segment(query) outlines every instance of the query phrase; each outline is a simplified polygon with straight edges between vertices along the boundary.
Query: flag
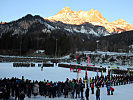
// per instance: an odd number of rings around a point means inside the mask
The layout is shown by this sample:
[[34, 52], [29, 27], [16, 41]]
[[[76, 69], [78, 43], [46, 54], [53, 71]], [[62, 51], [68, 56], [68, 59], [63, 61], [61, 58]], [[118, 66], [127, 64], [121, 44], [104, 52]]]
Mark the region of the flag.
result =
[[78, 73], [82, 72], [81, 71], [81, 69], [78, 69]]
[[108, 69], [108, 75], [110, 78], [110, 69]]
[[128, 75], [130, 75], [130, 70], [128, 68]]
[[70, 68], [70, 72], [74, 71], [73, 70], [73, 68]]
[[87, 70], [86, 68], [85, 79], [86, 80], [88, 80]]
[[97, 70], [97, 78], [98, 76], [98, 68]]
[[89, 65], [89, 55], [88, 57], [88, 67]]
[[111, 70], [111, 77], [112, 75], [112, 68]]
[[102, 77], [103, 75], [103, 70], [102, 68], [101, 75]]

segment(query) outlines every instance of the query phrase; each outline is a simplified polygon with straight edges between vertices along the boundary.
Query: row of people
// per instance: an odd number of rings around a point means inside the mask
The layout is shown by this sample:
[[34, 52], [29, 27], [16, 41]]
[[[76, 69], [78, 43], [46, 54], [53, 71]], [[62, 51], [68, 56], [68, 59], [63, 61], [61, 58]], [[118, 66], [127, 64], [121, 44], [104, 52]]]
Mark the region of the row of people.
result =
[[133, 75], [128, 76], [130, 75], [119, 75], [121, 76], [116, 75], [112, 76], [114, 75], [110, 76], [106, 75], [108, 76], [103, 77], [105, 76], [98, 77], [100, 76], [96, 77], [98, 76], [91, 78], [90, 76], [90, 79], [86, 82], [89, 83], [90, 81], [90, 85], [91, 87], [92, 83], [95, 83], [95, 86], [103, 87], [109, 82], [111, 86], [115, 86], [128, 84], [133, 82]]
[[[89, 80], [84, 80], [83, 78], [83, 82], [81, 78], [78, 80], [72, 79], [74, 80], [70, 80], [67, 78], [65, 82], [49, 82], [48, 80], [46, 81], [39, 81], [41, 82], [35, 81], [31, 82], [31, 80], [24, 80], [24, 77], [22, 77], [22, 79], [15, 78], [7, 79], [5, 78], [0, 80], [0, 91], [2, 91], [2, 96], [0, 93], [0, 98], [5, 98], [5, 100], [7, 100], [10, 96], [15, 97], [15, 100], [19, 99], [18, 98], [22, 100], [24, 99], [26, 95], [30, 98], [33, 93], [34, 97], [35, 97], [39, 94], [42, 96], [48, 97], [50, 98], [59, 97], [62, 95], [64, 95], [64, 98], [70, 98], [68, 97], [75, 98], [79, 98], [83, 99], [83, 94], [85, 86], [85, 83], [87, 83], [87, 87], [86, 91], [88, 91], [89, 88], [88, 81], [90, 81], [90, 87], [92, 92], [90, 93], [94, 94], [94, 87], [96, 86], [98, 90], [100, 87], [104, 87], [106, 84], [107, 90], [107, 94], [110, 95], [110, 90], [112, 95], [114, 90], [112, 87], [112, 85], [120, 85], [127, 84], [130, 82], [132, 82], [133, 76], [107, 76], [103, 77], [103, 76], [101, 77], [96, 77]], [[87, 98], [88, 96], [88, 92], [86, 92], [85, 93]], [[101, 94], [99, 93], [95, 92], [97, 93], [95, 94]], [[119, 81], [116, 81], [117, 80]], [[118, 83], [120, 84], [117, 84]]]
[[34, 95], [35, 98], [39, 93], [42, 96], [52, 98], [59, 97], [63, 95], [64, 95], [64, 98], [82, 98], [83, 100], [83, 93], [85, 85], [83, 84], [82, 79], [78, 80], [78, 81], [74, 79], [73, 80], [69, 80], [68, 77], [65, 82], [49, 82], [49, 80], [45, 81], [46, 80], [42, 81], [39, 81], [41, 82], [35, 81], [31, 82], [31, 80], [24, 80], [24, 77], [21, 78], [23, 79], [13, 78], [9, 79], [3, 78], [5, 79], [0, 79], [0, 86], [2, 89], [0, 90], [1, 92], [0, 96], [1, 96], [0, 98], [3, 98], [4, 100], [8, 100], [11, 96], [15, 98], [15, 100], [20, 99], [20, 100], [24, 100], [25, 96], [29, 97], [30, 99], [32, 94], [33, 95]]

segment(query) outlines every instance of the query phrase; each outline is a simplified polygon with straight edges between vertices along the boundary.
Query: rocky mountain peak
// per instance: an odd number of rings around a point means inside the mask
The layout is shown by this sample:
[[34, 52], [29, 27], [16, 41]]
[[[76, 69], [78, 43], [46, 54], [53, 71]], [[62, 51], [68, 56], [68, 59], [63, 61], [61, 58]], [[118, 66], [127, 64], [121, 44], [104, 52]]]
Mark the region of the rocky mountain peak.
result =
[[98, 10], [90, 9], [92, 10], [88, 11], [88, 16], [89, 22], [99, 22], [106, 19], [104, 17], [103, 18], [101, 14]]
[[133, 30], [133, 26], [128, 23], [122, 19], [117, 19], [119, 20], [116, 20], [110, 23], [111, 25], [116, 27], [116, 29], [123, 29], [123, 30], [121, 30], [117, 33], [123, 32], [124, 29], [125, 31]]
[[68, 7], [64, 7], [64, 8], [57, 13], [57, 14], [68, 13], [72, 13], [73, 12], [72, 9], [71, 9]]
[[[95, 26], [89, 23], [87, 23], [81, 24], [83, 22], [78, 23], [79, 18], [77, 13], [74, 12], [69, 14], [73, 14], [71, 16], [71, 20], [69, 22], [69, 17], [67, 16], [70, 16], [68, 13], [64, 13], [67, 11], [65, 10], [64, 10], [65, 12], [61, 14], [63, 15], [66, 14], [63, 18], [62, 20], [65, 22], [74, 23], [76, 23], [80, 25], [77, 25], [67, 24], [60, 22], [52, 22], [48, 20], [46, 20], [43, 18], [37, 15], [33, 16], [30, 14], [27, 15], [15, 21], [10, 22], [4, 25], [0, 25], [0, 36], [2, 36], [4, 34], [9, 33], [13, 35], [19, 34], [18, 35], [30, 33], [29, 34], [36, 32], [35, 33], [37, 32], [50, 33], [57, 31], [65, 32], [69, 34], [75, 34], [73, 35], [81, 33], [87, 36], [88, 40], [89, 39], [93, 37], [98, 37], [105, 36], [109, 35], [109, 34], [104, 27], [99, 26]], [[85, 21], [82, 19], [80, 19], [81, 22], [81, 20]], [[58, 15], [60, 14], [56, 15], [59, 17]]]
[[121, 19], [115, 21], [110, 23], [106, 20], [105, 19], [98, 10], [92, 9], [88, 11], [71, 11], [73, 10], [68, 7], [64, 7], [63, 9], [53, 16], [45, 18], [43, 18], [53, 22], [59, 21], [64, 23], [67, 24], [81, 25], [81, 24], [89, 22], [90, 23], [94, 25], [102, 26], [106, 28], [106, 30], [110, 33], [120, 33], [120, 32], [133, 30], [133, 26], [132, 26], [125, 21]]
[[119, 19], [112, 22], [113, 23], [116, 24], [114, 23], [119, 24], [129, 24], [127, 22], [122, 19]]
[[32, 19], [34, 17], [30, 14], [25, 15], [27, 16], [22, 17], [22, 19]]
[[101, 16], [100, 12], [98, 10], [92, 9], [88, 11], [88, 14], [91, 15], [100, 15]]

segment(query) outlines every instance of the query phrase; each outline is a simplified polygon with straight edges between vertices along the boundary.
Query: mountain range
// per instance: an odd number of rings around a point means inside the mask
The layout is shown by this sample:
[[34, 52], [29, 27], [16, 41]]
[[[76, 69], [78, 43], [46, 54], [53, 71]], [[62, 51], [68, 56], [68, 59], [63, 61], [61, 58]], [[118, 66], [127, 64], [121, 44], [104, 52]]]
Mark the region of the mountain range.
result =
[[[94, 40], [101, 37], [109, 35], [109, 34], [104, 27], [100, 26], [96, 26], [89, 23], [86, 23], [79, 25], [66, 24], [58, 21], [59, 22], [52, 22], [38, 15], [33, 16], [30, 14], [27, 15], [19, 19], [18, 20], [3, 24], [1, 22], [0, 27], [0, 54], [16, 55], [23, 54], [27, 53], [29, 50], [39, 50], [37, 49], [45, 50], [45, 53], [49, 55], [55, 55], [56, 41], [57, 39], [58, 41], [57, 43], [58, 47], [57, 51], [58, 55], [62, 55], [73, 52], [77, 49], [76, 48], [79, 50], [86, 50], [89, 48], [90, 50], [94, 50], [95, 48], [95, 43], [90, 43], [90, 41]], [[94, 46], [89, 46], [89, 44], [91, 44]], [[20, 52], [20, 48], [22, 48], [21, 53]]]
[[[133, 44], [133, 31], [129, 31], [133, 29], [133, 26], [132, 26], [123, 20], [121, 19], [110, 23], [96, 10], [92, 9], [89, 11], [72, 11], [69, 7], [65, 7], [55, 15], [50, 17], [45, 18], [38, 15], [32, 16], [34, 15], [29, 14], [17, 20], [6, 23], [2, 22], [1, 24], [0, 22], [0, 54], [16, 55], [23, 54], [24, 54], [31, 50], [39, 50], [37, 49], [45, 50], [45, 53], [49, 55], [55, 55], [56, 47], [56, 42], [58, 46], [57, 51], [58, 56], [59, 55], [64, 55], [70, 53], [75, 52], [75, 50], [95, 50], [97, 49], [97, 45], [99, 45], [99, 49], [107, 51], [118, 51], [119, 49], [123, 49], [128, 52], [128, 46]], [[99, 40], [99, 44], [97, 44], [96, 40]], [[20, 47], [21, 49], [21, 54], [20, 51]]]
[[[87, 38], [90, 39], [93, 37], [99, 37], [109, 35], [109, 34], [104, 27], [100, 26], [96, 26], [89, 23], [84, 23], [79, 25], [67, 24], [57, 21], [58, 22], [52, 22], [37, 15], [33, 16], [30, 14], [27, 15], [19, 19], [18, 20], [3, 24], [0, 24], [0, 36], [5, 33], [10, 32], [10, 34], [14, 35], [15, 34], [25, 34], [30, 31], [30, 29], [34, 27], [33, 31], [42, 31], [44, 33], [52, 33], [54, 31], [59, 30], [64, 32], [64, 30], [67, 34], [68, 35], [77, 34], [81, 33], [81, 35], [87, 35]], [[37, 28], [38, 26], [42, 26], [37, 29], [39, 30], [36, 30], [36, 26]]]
[[68, 7], [64, 7], [63, 9], [58, 12], [58, 13], [53, 16], [44, 18], [45, 19], [47, 19], [53, 22], [59, 21], [64, 23], [69, 24], [80, 25], [87, 22], [91, 23], [91, 24], [105, 27], [108, 32], [111, 33], [121, 33], [121, 32], [133, 30], [133, 26], [129, 24], [125, 21], [123, 19], [119, 19], [112, 22], [111, 23], [106, 20], [105, 19], [101, 14], [99, 11], [92, 9], [89, 11], [74, 11]]

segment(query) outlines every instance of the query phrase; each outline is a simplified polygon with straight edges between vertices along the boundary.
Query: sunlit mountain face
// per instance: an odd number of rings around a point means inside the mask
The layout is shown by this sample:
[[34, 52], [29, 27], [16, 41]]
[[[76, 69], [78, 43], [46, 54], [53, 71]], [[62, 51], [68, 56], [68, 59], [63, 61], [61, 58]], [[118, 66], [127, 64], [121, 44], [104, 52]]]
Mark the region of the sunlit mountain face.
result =
[[74, 11], [68, 7], [64, 7], [63, 9], [58, 12], [58, 13], [53, 16], [44, 18], [44, 19], [48, 19], [50, 21], [54, 22], [58, 21], [68, 24], [73, 24], [78, 25], [88, 22], [94, 25], [97, 25], [105, 27], [108, 32], [111, 33], [121, 33], [121, 32], [133, 30], [133, 26], [128, 23], [125, 21], [121, 19], [116, 20], [110, 23], [110, 22], [107, 21], [109, 20], [105, 20], [104, 16], [103, 18], [100, 12], [96, 10], [92, 9], [89, 11]]
[[0, 24], [5, 24], [7, 22], [1, 22]]

